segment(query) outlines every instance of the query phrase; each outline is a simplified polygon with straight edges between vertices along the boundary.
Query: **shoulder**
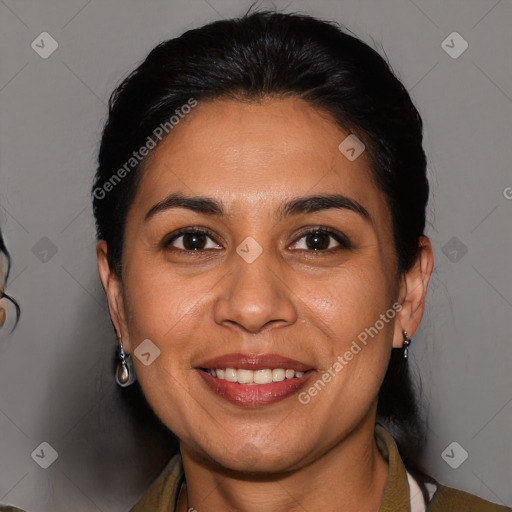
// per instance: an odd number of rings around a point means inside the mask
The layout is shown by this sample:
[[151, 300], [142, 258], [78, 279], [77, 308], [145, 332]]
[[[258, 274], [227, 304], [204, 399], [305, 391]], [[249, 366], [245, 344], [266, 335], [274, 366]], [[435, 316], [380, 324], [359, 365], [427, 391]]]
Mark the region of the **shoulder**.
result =
[[450, 512], [454, 511], [475, 512], [512, 512], [511, 508], [491, 503], [478, 497], [465, 492], [441, 485], [439, 485], [427, 509], [428, 512]]

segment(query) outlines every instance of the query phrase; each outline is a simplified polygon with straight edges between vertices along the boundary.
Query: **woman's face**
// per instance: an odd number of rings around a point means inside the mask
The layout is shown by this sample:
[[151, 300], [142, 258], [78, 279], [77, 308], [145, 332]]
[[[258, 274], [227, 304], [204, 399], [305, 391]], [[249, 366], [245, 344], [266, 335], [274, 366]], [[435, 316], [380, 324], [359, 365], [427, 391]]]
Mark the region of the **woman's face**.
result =
[[[348, 137], [333, 121], [299, 99], [269, 99], [257, 104], [225, 100], [199, 104], [155, 151], [148, 163], [127, 217], [123, 255], [122, 283], [104, 278], [113, 315], [127, 352], [132, 353], [137, 375], [147, 399], [159, 417], [180, 439], [183, 450], [235, 470], [278, 471], [300, 467], [320, 457], [359, 426], [374, 425], [376, 400], [393, 344], [401, 346], [400, 313], [395, 317], [396, 301], [403, 301], [402, 279], [398, 276], [389, 209], [371, 177], [367, 151], [351, 161], [337, 147]], [[305, 373], [287, 379], [285, 369]], [[254, 381], [265, 384], [245, 384], [229, 380]], [[200, 231], [189, 235], [179, 230]]]

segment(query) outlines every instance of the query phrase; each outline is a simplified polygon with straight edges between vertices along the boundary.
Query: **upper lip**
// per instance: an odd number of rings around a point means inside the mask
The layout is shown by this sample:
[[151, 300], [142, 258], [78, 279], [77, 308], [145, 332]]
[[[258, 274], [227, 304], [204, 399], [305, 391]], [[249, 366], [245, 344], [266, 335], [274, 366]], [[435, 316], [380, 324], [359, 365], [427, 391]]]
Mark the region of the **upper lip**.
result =
[[275, 369], [279, 368], [286, 369], [291, 369], [304, 372], [312, 369], [312, 367], [293, 359], [276, 354], [255, 354], [232, 353], [219, 356], [205, 361], [196, 366], [199, 368], [213, 369], [222, 368], [229, 368], [253, 370], [266, 369]]

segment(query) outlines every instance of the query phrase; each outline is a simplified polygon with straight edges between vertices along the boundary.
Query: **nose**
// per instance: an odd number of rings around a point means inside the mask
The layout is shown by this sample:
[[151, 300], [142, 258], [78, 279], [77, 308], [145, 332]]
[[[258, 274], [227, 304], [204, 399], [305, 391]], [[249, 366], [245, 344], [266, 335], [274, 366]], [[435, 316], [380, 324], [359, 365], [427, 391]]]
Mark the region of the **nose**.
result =
[[214, 317], [217, 324], [226, 326], [235, 325], [251, 333], [256, 333], [270, 326], [283, 326], [293, 324], [297, 319], [297, 311], [293, 301], [293, 293], [285, 281], [280, 262], [273, 260], [272, 255], [265, 251], [254, 261], [250, 263], [246, 262], [237, 253], [233, 254], [232, 266], [219, 288], [219, 294], [214, 304]]

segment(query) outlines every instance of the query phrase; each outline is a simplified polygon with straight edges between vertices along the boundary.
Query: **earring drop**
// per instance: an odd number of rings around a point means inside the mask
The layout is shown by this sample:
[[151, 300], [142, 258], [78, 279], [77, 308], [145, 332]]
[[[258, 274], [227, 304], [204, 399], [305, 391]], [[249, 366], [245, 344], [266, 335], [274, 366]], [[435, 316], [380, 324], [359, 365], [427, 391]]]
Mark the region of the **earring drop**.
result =
[[125, 353], [124, 350], [121, 338], [119, 338], [119, 362], [118, 362], [115, 374], [115, 380], [118, 385], [123, 388], [130, 386], [135, 380], [135, 374], [133, 368], [131, 357], [130, 355]]
[[408, 357], [408, 348], [410, 344], [411, 340], [408, 336], [407, 332], [404, 330], [402, 331], [403, 337], [403, 344], [402, 348], [404, 349], [404, 359], [407, 359]]

